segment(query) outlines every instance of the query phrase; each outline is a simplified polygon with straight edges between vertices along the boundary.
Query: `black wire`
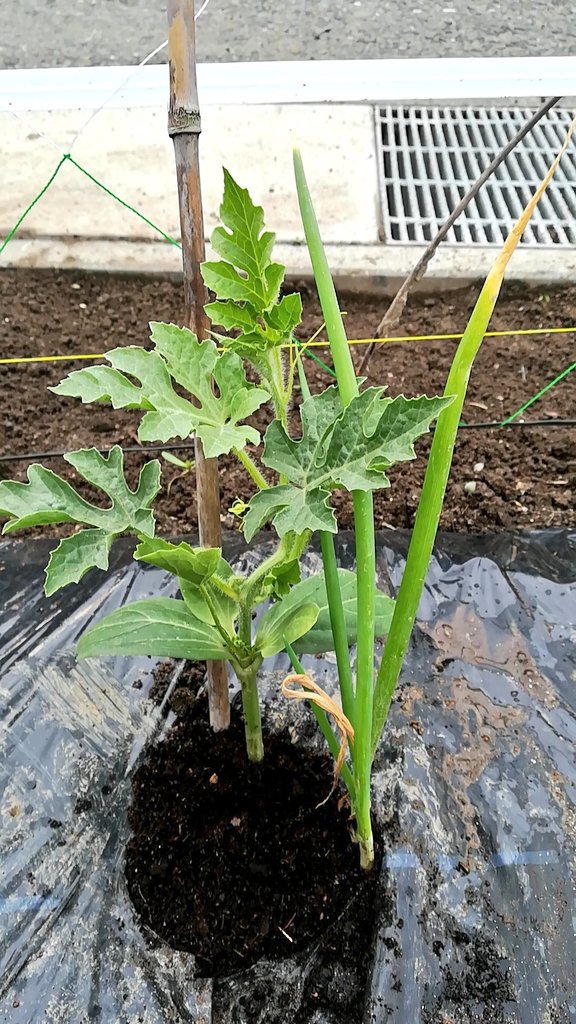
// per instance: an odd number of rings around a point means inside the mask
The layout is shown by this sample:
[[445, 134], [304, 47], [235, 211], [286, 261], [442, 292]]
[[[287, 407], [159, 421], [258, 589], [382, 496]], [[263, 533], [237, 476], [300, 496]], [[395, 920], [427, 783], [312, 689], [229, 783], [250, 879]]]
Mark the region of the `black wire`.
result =
[[[524, 421], [517, 420], [504, 424], [497, 422], [461, 423], [458, 430], [482, 430], [516, 428], [523, 428], [576, 427], [576, 419], [549, 419]], [[194, 450], [194, 442], [183, 442], [179, 444], [174, 444], [124, 447], [122, 451], [126, 454], [140, 453], [144, 455], [166, 451]], [[45, 460], [64, 457], [66, 450], [17, 454], [0, 454], [0, 462], [40, 460]], [[97, 449], [101, 455], [108, 455], [112, 448]]]
[[[556, 426], [571, 427], [576, 426], [576, 419], [565, 419], [547, 418], [549, 419], [524, 421], [520, 420], [515, 420], [508, 423], [502, 423], [495, 421], [491, 422], [469, 423], [460, 423], [458, 429], [500, 429], [527, 427], [539, 427], [543, 428]], [[435, 429], [432, 426], [431, 430]]]

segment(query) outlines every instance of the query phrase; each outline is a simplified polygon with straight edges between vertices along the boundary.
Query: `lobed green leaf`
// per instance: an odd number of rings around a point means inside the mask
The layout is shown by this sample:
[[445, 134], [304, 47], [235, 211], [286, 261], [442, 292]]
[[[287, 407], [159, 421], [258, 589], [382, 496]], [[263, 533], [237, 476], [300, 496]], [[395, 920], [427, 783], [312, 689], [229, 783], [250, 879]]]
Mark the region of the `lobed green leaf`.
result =
[[302, 533], [306, 531], [324, 530], [333, 533], [337, 533], [337, 525], [333, 510], [329, 504], [329, 493], [320, 489], [310, 490], [299, 488], [287, 484], [274, 486], [255, 494], [249, 502], [248, 510], [243, 520], [243, 532], [247, 541], [251, 541], [256, 534], [267, 522], [272, 521], [280, 539], [290, 532]]
[[[229, 301], [215, 301], [207, 304], [204, 308], [212, 323], [222, 326], [226, 330], [241, 330], [248, 334], [254, 331], [257, 325], [257, 316], [255, 311], [251, 306]], [[227, 338], [222, 338], [222, 342], [228, 342]]]
[[9, 481], [0, 482], [0, 514], [10, 517], [2, 532], [49, 524], [77, 523], [91, 527], [63, 540], [52, 553], [46, 571], [45, 591], [48, 596], [69, 583], [78, 582], [90, 567], [107, 568], [110, 545], [115, 536], [127, 532], [153, 536], [155, 527], [154, 517], [150, 507], [160, 488], [160, 463], [156, 460], [146, 464], [141, 470], [136, 491], [130, 490], [124, 475], [124, 461], [122, 449], [115, 445], [105, 457], [93, 448], [68, 453], [64, 457], [83, 479], [102, 492], [109, 502], [108, 507], [95, 506], [81, 497], [71, 485], [56, 474], [36, 464], [28, 468], [28, 483]]
[[[221, 299], [239, 299], [253, 304], [258, 313], [267, 308], [276, 300], [285, 269], [271, 262], [271, 254], [275, 239], [275, 234], [264, 230], [264, 213], [262, 208], [253, 203], [247, 189], [241, 188], [228, 171], [224, 168], [224, 192], [220, 212], [221, 226], [215, 229], [211, 238], [212, 249], [222, 258], [218, 264], [206, 263], [202, 270], [206, 284], [213, 289]], [[208, 282], [213, 271], [224, 276], [224, 281], [219, 288]], [[238, 291], [239, 286], [245, 288], [243, 293]]]
[[63, 587], [71, 583], [78, 583], [90, 568], [108, 569], [110, 548], [113, 536], [102, 529], [84, 529], [79, 532], [61, 540], [58, 546], [52, 551], [46, 568], [44, 589], [46, 596], [50, 596]]
[[302, 301], [299, 293], [292, 293], [282, 297], [279, 301], [268, 310], [264, 312], [263, 317], [268, 326], [285, 338], [291, 335], [296, 326], [300, 323], [302, 316]]
[[317, 529], [335, 533], [338, 528], [329, 501], [332, 490], [368, 491], [389, 486], [386, 470], [397, 463], [415, 458], [414, 441], [428, 430], [431, 423], [453, 399], [449, 398], [385, 398], [382, 388], [367, 388], [342, 409], [336, 388], [328, 388], [324, 393], [306, 398], [301, 407], [302, 437], [298, 440], [291, 438], [279, 421], [274, 421], [266, 431], [263, 463], [284, 476], [289, 482], [264, 490], [252, 498], [244, 523], [245, 535], [249, 540], [266, 521], [272, 520], [280, 538], [289, 530]]
[[111, 533], [119, 533], [130, 529], [150, 535], [154, 533], [154, 521], [150, 506], [160, 487], [160, 463], [156, 460], [146, 464], [142, 469], [136, 491], [131, 491], [125, 480], [122, 449], [116, 445], [105, 457], [94, 448], [68, 453], [64, 457], [84, 479], [103, 492], [112, 502], [108, 508], [95, 506], [81, 497], [71, 485], [53, 472], [35, 464], [28, 468], [28, 483], [0, 481], [0, 514], [10, 517], [3, 529], [3, 533], [38, 525], [75, 522], [87, 524]]
[[240, 336], [223, 339], [227, 348], [252, 361], [258, 368], [262, 370], [262, 355], [269, 350], [289, 341], [302, 315], [302, 303], [299, 295], [293, 294], [278, 298], [286, 268], [270, 259], [275, 238], [273, 233], [264, 230], [264, 214], [262, 208], [253, 203], [247, 190], [240, 187], [225, 168], [224, 173], [224, 195], [220, 210], [222, 226], [215, 228], [210, 243], [221, 260], [205, 262], [201, 269], [205, 284], [217, 295], [217, 300], [208, 304], [205, 309], [212, 322], [228, 331], [237, 330]]
[[[253, 414], [269, 397], [266, 391], [248, 382], [239, 356], [231, 351], [219, 354], [213, 340], [199, 341], [190, 330], [173, 325], [154, 322], [150, 324], [154, 351], [132, 346], [111, 350], [106, 357], [111, 365], [75, 371], [51, 390], [57, 394], [80, 398], [84, 402], [110, 402], [114, 408], [137, 408], [145, 412], [137, 435], [142, 442], [165, 442], [177, 436], [183, 439], [196, 435], [201, 438], [207, 458], [225, 454], [248, 443], [259, 444], [259, 431], [241, 422]], [[187, 390], [197, 404], [180, 395], [174, 388], [174, 382]], [[212, 385], [212, 375], [220, 393], [215, 394]]]

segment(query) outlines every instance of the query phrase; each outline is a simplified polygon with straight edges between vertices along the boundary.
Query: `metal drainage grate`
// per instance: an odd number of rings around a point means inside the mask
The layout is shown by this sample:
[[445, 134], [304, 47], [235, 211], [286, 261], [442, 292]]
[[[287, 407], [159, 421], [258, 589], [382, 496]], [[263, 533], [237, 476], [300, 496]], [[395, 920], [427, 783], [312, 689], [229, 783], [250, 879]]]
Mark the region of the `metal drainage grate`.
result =
[[[452, 210], [491, 160], [530, 117], [534, 111], [520, 108], [448, 107], [403, 107], [389, 106], [376, 112], [382, 140], [380, 166], [384, 235], [387, 243], [425, 243], [430, 241]], [[448, 234], [446, 244], [500, 245], [557, 153], [573, 115], [566, 110], [552, 109], [498, 169]], [[568, 150], [520, 243], [527, 246], [576, 247], [576, 164], [573, 151]]]

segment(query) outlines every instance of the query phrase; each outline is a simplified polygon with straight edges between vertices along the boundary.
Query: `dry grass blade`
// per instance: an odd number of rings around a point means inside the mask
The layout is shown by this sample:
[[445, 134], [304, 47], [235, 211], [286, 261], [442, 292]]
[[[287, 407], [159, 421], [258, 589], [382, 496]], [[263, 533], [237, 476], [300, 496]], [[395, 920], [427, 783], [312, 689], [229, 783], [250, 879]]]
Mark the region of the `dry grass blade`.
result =
[[[306, 674], [293, 673], [287, 676], [282, 683], [282, 694], [289, 699], [312, 701], [326, 713], [333, 718], [340, 734], [341, 741], [338, 755], [335, 766], [334, 786], [340, 775], [348, 743], [352, 744], [354, 740], [354, 728], [340, 706], [316, 683]], [[299, 684], [303, 688], [297, 690], [291, 689], [292, 684]]]
[[567, 131], [562, 145], [543, 179], [510, 232], [487, 279], [497, 281], [499, 285], [507, 265], [538, 203], [548, 186], [559, 165], [562, 158], [569, 144], [576, 127], [576, 117], [574, 117]]

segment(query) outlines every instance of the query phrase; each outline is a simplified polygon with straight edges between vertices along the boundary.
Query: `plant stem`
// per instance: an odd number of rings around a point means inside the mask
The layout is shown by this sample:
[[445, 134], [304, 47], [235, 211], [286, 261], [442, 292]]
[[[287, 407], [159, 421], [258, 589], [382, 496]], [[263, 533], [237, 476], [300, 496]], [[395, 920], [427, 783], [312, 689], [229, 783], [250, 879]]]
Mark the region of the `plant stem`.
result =
[[289, 343], [290, 347], [289, 352], [290, 352], [289, 369], [285, 392], [286, 390], [287, 400], [288, 402], [292, 394], [294, 381], [294, 373], [295, 365], [292, 356], [292, 350], [296, 343], [292, 334], [289, 339]]
[[[267, 366], [268, 370], [267, 381], [270, 388], [276, 417], [288, 434], [288, 407], [289, 395], [284, 384], [284, 375], [282, 365], [282, 356], [280, 348], [273, 348], [267, 354]], [[283, 474], [279, 474], [279, 484], [287, 484], [287, 477]]]
[[238, 638], [246, 648], [250, 648], [252, 644], [252, 608], [247, 602], [243, 601], [239, 608], [238, 627]]
[[372, 832], [370, 830], [370, 835], [365, 839], [359, 838], [360, 862], [362, 868], [367, 871], [371, 871], [374, 866], [374, 848]]
[[232, 450], [234, 454], [247, 471], [252, 480], [259, 489], [260, 490], [268, 489], [268, 484], [251, 458], [245, 450], [234, 447]]
[[221, 636], [225, 644], [229, 650], [233, 650], [233, 640], [223, 627], [218, 617], [215, 605], [210, 594], [208, 589], [205, 585], [201, 585], [199, 589], [202, 596], [211, 614], [215, 627]]
[[255, 596], [263, 579], [275, 568], [290, 560], [299, 560], [310, 538], [310, 531], [300, 534], [292, 532], [288, 533], [281, 539], [275, 552], [263, 561], [245, 581], [240, 592], [240, 600], [252, 608], [256, 602]]
[[[343, 711], [354, 728], [355, 723], [354, 692], [346, 625], [338, 574], [333, 535], [326, 531], [320, 531], [320, 540], [332, 634], [334, 641]], [[303, 400], [307, 400], [311, 395], [302, 361], [299, 354], [297, 360], [299, 381]], [[354, 751], [351, 758], [354, 759]]]
[[373, 844], [370, 811], [370, 790], [372, 757], [371, 746], [374, 686], [375, 584], [375, 546], [372, 493], [354, 492], [353, 497], [356, 550], [357, 594], [357, 641], [355, 717], [356, 731], [354, 763], [357, 782], [357, 799], [356, 804], [357, 832], [361, 846], [361, 866], [368, 870], [373, 864]]
[[[343, 711], [355, 729], [355, 700], [346, 625], [338, 574], [333, 535], [325, 531], [320, 531], [320, 540], [332, 634], [336, 656]], [[354, 750], [352, 754], [354, 760]]]
[[[240, 681], [242, 689], [242, 698], [247, 754], [250, 761], [259, 762], [263, 760], [264, 755], [260, 708], [257, 685], [257, 674], [262, 660], [259, 656], [248, 666], [243, 668], [234, 663], [235, 671]], [[252, 609], [246, 605], [241, 605], [238, 623], [238, 636], [241, 642], [247, 647], [251, 647], [252, 633]]]
[[259, 698], [258, 694], [257, 681], [258, 664], [256, 663], [249, 670], [243, 671], [240, 676], [242, 685], [242, 702], [245, 727], [246, 747], [249, 760], [257, 763], [262, 761], [264, 756]]
[[[374, 671], [375, 593], [375, 553], [372, 494], [356, 490], [353, 495], [357, 569], [357, 604], [358, 624], [356, 676], [354, 766], [355, 771], [357, 832], [361, 845], [361, 861], [364, 868], [369, 869], [373, 862], [372, 836], [370, 816], [370, 785]], [[300, 209], [316, 284], [329, 339], [332, 358], [342, 405], [346, 407], [360, 393], [342, 317], [333, 281], [328, 264], [299, 152], [294, 151], [294, 164]]]
[[277, 419], [287, 431], [287, 410], [289, 398], [289, 394], [285, 387], [281, 348], [271, 348], [266, 355], [266, 365], [267, 369], [266, 380], [270, 387], [271, 393]]
[[576, 117], [572, 122], [558, 155], [509, 234], [486, 279], [453, 360], [444, 392], [445, 396], [455, 396], [455, 401], [441, 412], [436, 426], [406, 562], [392, 621], [376, 682], [372, 734], [372, 758], [375, 753], [387, 716], [411, 635], [434, 543], [451, 465], [454, 447], [473, 362], [482, 342], [498, 297], [507, 265], [538, 202], [556, 169], [576, 124]]

